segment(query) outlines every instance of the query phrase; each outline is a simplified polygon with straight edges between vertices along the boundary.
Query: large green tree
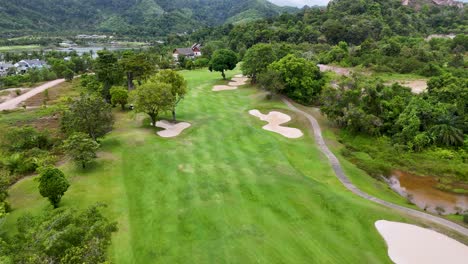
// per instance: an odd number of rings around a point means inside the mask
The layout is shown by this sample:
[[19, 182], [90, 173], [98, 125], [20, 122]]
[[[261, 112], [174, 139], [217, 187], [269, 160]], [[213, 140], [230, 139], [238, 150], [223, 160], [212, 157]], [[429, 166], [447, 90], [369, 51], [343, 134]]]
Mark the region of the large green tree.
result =
[[74, 133], [65, 140], [63, 144], [63, 147], [68, 155], [70, 155], [76, 163], [80, 165], [84, 168], [96, 157], [96, 152], [99, 147], [99, 144], [88, 136], [89, 135], [79, 132], [78, 133]]
[[39, 191], [42, 196], [48, 199], [54, 208], [58, 208], [58, 206], [62, 197], [68, 189], [70, 185], [63, 172], [56, 168], [49, 167], [44, 169], [40, 174], [39, 181]]
[[286, 84], [285, 92], [292, 98], [308, 104], [314, 101], [321, 91], [324, 84], [319, 68], [314, 63], [303, 58], [301, 58], [291, 54], [273, 63], [269, 66], [269, 70], [278, 72], [281, 76]]
[[276, 60], [276, 58], [272, 44], [267, 44], [261, 43], [253, 46], [249, 49], [247, 51], [243, 58], [243, 62], [241, 66], [242, 71], [244, 75], [251, 76], [252, 83], [257, 83], [257, 75], [266, 71], [268, 66]]
[[225, 72], [225, 71], [229, 70], [233, 70], [236, 67], [238, 60], [237, 54], [233, 51], [228, 49], [221, 49], [216, 51], [215, 51], [210, 62], [209, 69], [211, 71], [216, 71], [221, 72], [222, 76], [224, 80], [226, 79]]
[[30, 214], [23, 215], [17, 221], [16, 227], [18, 231], [17, 234], [5, 241], [0, 240], [0, 260], [5, 260], [5, 263], [22, 263], [26, 264], [49, 263], [74, 264], [82, 263], [93, 264], [106, 263], [107, 256], [106, 251], [111, 242], [112, 233], [117, 231], [117, 224], [108, 220], [101, 211], [102, 205], [96, 205], [84, 210], [80, 210], [67, 208], [61, 208], [54, 210], [47, 210], [42, 214], [34, 216]]
[[125, 106], [128, 102], [128, 92], [125, 88], [116, 86], [114, 87], [112, 87], [110, 91], [111, 99], [111, 104], [114, 106], [118, 104], [120, 104], [123, 111], [125, 108]]
[[127, 81], [128, 91], [135, 89], [134, 80], [138, 81], [139, 85], [141, 85], [142, 81], [146, 80], [156, 69], [155, 64], [149, 59], [149, 55], [145, 53], [135, 53], [132, 51], [125, 51], [122, 58], [119, 62], [123, 69], [125, 73]]
[[150, 118], [153, 126], [156, 126], [157, 118], [161, 112], [168, 111], [172, 110], [172, 106], [174, 105], [175, 98], [172, 92], [172, 87], [170, 84], [151, 79], [139, 87], [135, 90], [131, 92], [130, 96], [131, 100], [134, 104], [135, 110], [137, 112], [146, 113]]
[[123, 81], [123, 71], [121, 66], [118, 62], [118, 59], [116, 55], [109, 51], [106, 50], [102, 51], [98, 51], [98, 57], [94, 64], [94, 72], [95, 70], [97, 80], [102, 83], [102, 97], [109, 103], [111, 99], [110, 94], [110, 89], [112, 86], [121, 84]]
[[173, 105], [172, 103], [171, 109], [172, 113], [173, 121], [176, 121], [176, 108], [179, 102], [184, 99], [187, 92], [187, 83], [183, 76], [175, 71], [171, 70], [161, 70], [155, 75], [154, 80], [159, 82], [166, 83], [171, 85], [171, 92], [174, 98]]
[[69, 135], [75, 132], [82, 132], [88, 134], [94, 141], [103, 136], [111, 130], [114, 122], [111, 106], [104, 102], [102, 98], [95, 96], [82, 95], [80, 98], [71, 103], [68, 110], [64, 112], [61, 122], [61, 127], [62, 131]]

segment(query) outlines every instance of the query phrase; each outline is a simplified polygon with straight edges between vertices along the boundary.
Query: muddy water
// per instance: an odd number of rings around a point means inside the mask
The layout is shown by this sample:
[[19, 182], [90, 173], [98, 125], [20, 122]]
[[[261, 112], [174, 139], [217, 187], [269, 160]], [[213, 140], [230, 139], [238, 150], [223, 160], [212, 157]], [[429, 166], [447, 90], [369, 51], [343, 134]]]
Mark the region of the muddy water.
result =
[[[451, 214], [468, 210], [468, 195], [456, 194], [442, 191], [435, 188], [437, 181], [434, 177], [423, 177], [399, 171], [394, 171], [392, 176], [389, 178], [388, 182], [391, 188], [398, 193], [409, 200], [420, 208], [434, 213]], [[439, 210], [443, 207], [443, 211]]]

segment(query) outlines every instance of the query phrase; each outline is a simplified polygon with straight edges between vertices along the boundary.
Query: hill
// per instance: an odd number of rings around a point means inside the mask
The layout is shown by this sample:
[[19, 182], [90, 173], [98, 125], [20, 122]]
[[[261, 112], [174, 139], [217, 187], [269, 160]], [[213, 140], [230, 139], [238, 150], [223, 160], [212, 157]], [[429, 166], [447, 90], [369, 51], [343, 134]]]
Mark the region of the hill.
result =
[[419, 9], [420, 7], [425, 5], [434, 6], [454, 6], [459, 8], [463, 8], [465, 3], [461, 2], [452, 0], [402, 0], [402, 4], [406, 6], [410, 6], [415, 7]]
[[221, 25], [227, 21], [234, 23], [247, 21], [274, 16], [283, 12], [296, 10], [295, 8], [285, 7], [279, 7], [265, 0], [126, 0], [37, 0], [33, 1], [23, 0], [12, 1], [8, 0], [0, 0], [0, 33], [4, 36], [22, 35], [37, 32], [75, 32], [79, 31], [94, 32], [109, 32], [121, 34], [146, 35], [160, 36], [172, 33], [180, 33], [189, 32], [207, 26]]

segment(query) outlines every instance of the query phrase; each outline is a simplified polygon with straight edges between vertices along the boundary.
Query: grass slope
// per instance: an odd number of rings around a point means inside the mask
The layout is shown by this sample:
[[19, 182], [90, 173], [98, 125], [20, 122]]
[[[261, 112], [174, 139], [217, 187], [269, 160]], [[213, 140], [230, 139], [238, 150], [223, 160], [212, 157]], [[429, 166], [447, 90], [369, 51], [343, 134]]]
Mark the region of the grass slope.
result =
[[[109, 255], [117, 263], [391, 263], [387, 256], [385, 243], [373, 226], [377, 219], [408, 221], [393, 212], [356, 197], [344, 188], [335, 177], [327, 161], [315, 147], [312, 135], [303, 119], [288, 110], [279, 102], [263, 100], [264, 96], [254, 89], [244, 88], [235, 91], [211, 92], [212, 85], [220, 83], [218, 74], [200, 70], [184, 72], [192, 91], [178, 108], [178, 119], [192, 123], [192, 127], [177, 138], [169, 139], [160, 138], [146, 125], [149, 121], [131, 113], [117, 113], [116, 129], [103, 140], [100, 157], [94, 167], [83, 171], [68, 163], [62, 167], [73, 184], [63, 199], [62, 206], [74, 206], [85, 207], [98, 201], [108, 203], [107, 214], [118, 221], [120, 230], [115, 236]], [[10, 199], [15, 210], [8, 218], [6, 224], [7, 230], [13, 230], [15, 218], [27, 211], [35, 213], [50, 207], [37, 193], [37, 183], [30, 177], [12, 187]], [[302, 139], [292, 140], [261, 129], [265, 123], [249, 115], [247, 111], [254, 108], [264, 111], [278, 109], [291, 115], [294, 120], [289, 124], [306, 132]]]

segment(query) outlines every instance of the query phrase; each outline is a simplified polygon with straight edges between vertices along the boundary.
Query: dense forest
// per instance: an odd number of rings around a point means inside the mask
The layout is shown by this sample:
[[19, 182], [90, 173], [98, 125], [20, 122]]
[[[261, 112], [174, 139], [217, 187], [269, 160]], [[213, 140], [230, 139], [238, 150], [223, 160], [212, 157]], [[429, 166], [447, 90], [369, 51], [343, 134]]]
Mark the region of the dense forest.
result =
[[226, 22], [234, 23], [274, 16], [286, 11], [295, 11], [295, 8], [285, 8], [276, 6], [265, 0], [242, 0], [238, 1], [218, 0], [176, 0], [172, 1], [162, 0], [66, 0], [62, 1], [56, 0], [38, 0], [33, 2], [24, 0], [13, 1], [5, 0], [0, 0], [0, 34], [7, 36], [30, 34], [36, 32], [48, 33], [59, 32], [63, 34], [67, 32], [103, 32], [129, 35], [162, 36], [171, 33], [179, 33], [190, 32], [208, 26], [220, 25]]

